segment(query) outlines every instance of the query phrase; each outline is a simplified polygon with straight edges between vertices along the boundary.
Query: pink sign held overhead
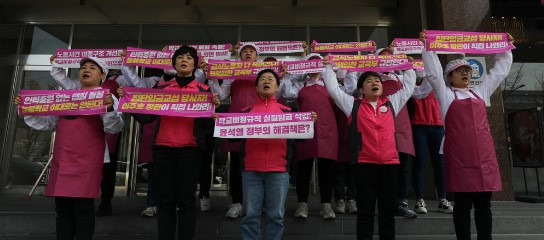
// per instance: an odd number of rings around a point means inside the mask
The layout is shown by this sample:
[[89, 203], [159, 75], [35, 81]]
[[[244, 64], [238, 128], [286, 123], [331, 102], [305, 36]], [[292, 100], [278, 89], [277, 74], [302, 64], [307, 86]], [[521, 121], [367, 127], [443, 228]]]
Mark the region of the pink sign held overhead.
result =
[[388, 72], [398, 70], [405, 70], [414, 68], [412, 62], [410, 62], [405, 54], [396, 54], [392, 55], [329, 55], [329, 60], [336, 66], [342, 69], [355, 72], [363, 72], [367, 71], [382, 72]]
[[421, 54], [422, 52], [425, 47], [423, 43], [419, 39], [415, 38], [395, 38], [392, 43], [395, 55], [396, 54]]
[[325, 70], [325, 66], [323, 64], [323, 60], [303, 60], [301, 61], [285, 61], [284, 63], [287, 67], [287, 72], [291, 74], [299, 74], [318, 73], [322, 72]]
[[128, 47], [126, 53], [124, 60], [124, 64], [127, 66], [137, 66], [154, 68], [163, 69], [174, 69], [172, 65], [172, 56], [174, 52], [165, 52], [161, 51]]
[[299, 112], [297, 113], [218, 113], [218, 117], [215, 122], [214, 137], [225, 138], [242, 138], [297, 139], [311, 139], [314, 135], [314, 121], [311, 116], [311, 112]]
[[[193, 47], [197, 50], [198, 56], [204, 58], [206, 61], [210, 59], [223, 60], [229, 59], [231, 55], [231, 51], [232, 45], [230, 44], [200, 44], [198, 45], [189, 45], [187, 46]], [[183, 45], [168, 45], [167, 47], [167, 51], [169, 51], [173, 52], [180, 48]]]
[[507, 51], [515, 49], [515, 46], [509, 42], [508, 37], [506, 33], [467, 32], [447, 31], [427, 30], [425, 31], [426, 49], [428, 51], [439, 51], [476, 54], [493, 54]]
[[105, 62], [109, 69], [120, 69], [123, 64], [123, 60], [120, 54], [125, 50], [121, 49], [57, 49], [54, 62], [52, 64], [53, 67], [70, 68], [80, 68], [80, 59], [87, 57], [94, 57], [99, 58]]
[[20, 94], [22, 102], [18, 107], [18, 114], [22, 116], [29, 116], [33, 115], [40, 116], [56, 116], [79, 115], [90, 115], [103, 114], [107, 113], [107, 108], [105, 102], [105, 98], [108, 92], [108, 89], [97, 89], [93, 90], [21, 90]]
[[346, 52], [369, 51], [375, 51], [376, 49], [376, 45], [374, 41], [358, 42], [354, 42], [332, 43], [318, 43], [318, 42], [314, 40], [312, 44], [312, 52]]
[[237, 61], [222, 61], [210, 59], [208, 63], [208, 79], [224, 79], [247, 80], [255, 80], [257, 75], [261, 70], [268, 69], [272, 69], [281, 77], [281, 70], [282, 62], [259, 62]]
[[158, 115], [185, 117], [213, 117], [215, 107], [212, 102], [213, 94], [210, 92], [192, 92], [172, 90], [124, 87], [125, 95], [119, 100], [119, 112], [123, 112]]
[[246, 44], [253, 44], [257, 46], [260, 54], [270, 54], [289, 53], [304, 52], [304, 48], [303, 47], [304, 41], [260, 41], [256, 42], [240, 42], [240, 46], [242, 46]]
[[423, 71], [425, 70], [423, 60], [421, 59], [417, 59], [412, 62], [413, 64], [413, 69], [419, 71]]

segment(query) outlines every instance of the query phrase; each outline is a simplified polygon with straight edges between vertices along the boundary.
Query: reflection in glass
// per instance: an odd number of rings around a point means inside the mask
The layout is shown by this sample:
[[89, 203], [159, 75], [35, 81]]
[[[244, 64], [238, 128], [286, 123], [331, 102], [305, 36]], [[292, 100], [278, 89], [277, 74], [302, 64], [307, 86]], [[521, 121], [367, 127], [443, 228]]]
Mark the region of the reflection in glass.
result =
[[69, 43], [71, 27], [68, 25], [28, 25], [25, 29], [24, 40], [23, 45], [22, 54], [51, 54], [55, 52], [57, 48], [67, 48]]
[[138, 46], [138, 42], [139, 26], [135, 25], [77, 25], [75, 29], [74, 38], [72, 48], [126, 48], [127, 46], [136, 47]]

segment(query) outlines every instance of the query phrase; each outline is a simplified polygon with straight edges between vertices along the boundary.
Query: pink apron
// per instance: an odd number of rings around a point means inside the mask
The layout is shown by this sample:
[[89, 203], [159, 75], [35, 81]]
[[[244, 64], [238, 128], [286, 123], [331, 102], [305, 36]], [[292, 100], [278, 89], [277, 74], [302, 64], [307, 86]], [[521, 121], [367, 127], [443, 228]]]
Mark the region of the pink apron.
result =
[[[398, 152], [402, 152], [415, 156], [415, 152], [412, 135], [411, 123], [407, 109], [406, 105], [404, 105], [399, 112], [396, 108], [395, 111], [398, 111], [397, 115], [395, 119], [395, 134], [397, 142], [397, 148]], [[390, 80], [386, 81], [383, 81], [382, 85], [383, 89], [383, 92], [381, 96], [382, 99], [390, 95], [395, 93], [404, 87], [401, 81], [395, 80]]]
[[[109, 90], [115, 97], [119, 98], [118, 94], [117, 93], [117, 89], [119, 88], [119, 84], [115, 81], [119, 75], [115, 75], [107, 79], [102, 83], [101, 87], [105, 89], [109, 89]], [[116, 154], [120, 137], [120, 133], [118, 134], [106, 134], [106, 139], [109, 153]]]
[[444, 148], [446, 192], [472, 192], [495, 191], [502, 191], [501, 179], [492, 138], [487, 118], [485, 102], [477, 95], [470, 91], [477, 99], [471, 98], [459, 100], [455, 90], [454, 92], [455, 98], [448, 110], [445, 119], [445, 133]]
[[[231, 94], [231, 101], [228, 112], [231, 113], [240, 113], [245, 108], [249, 106], [253, 105], [257, 103], [259, 97], [255, 85], [255, 81], [247, 80], [233, 80], [230, 90]], [[223, 152], [227, 152], [238, 151], [240, 146], [240, 142], [234, 142], [224, 141]]]
[[50, 174], [46, 191], [46, 196], [78, 197], [83, 198], [95, 198], [99, 196], [99, 192], [105, 148], [105, 135], [102, 120], [99, 115], [84, 116], [60, 117], [58, 121], [54, 148]]
[[350, 153], [348, 137], [348, 119], [342, 110], [335, 106], [334, 109], [335, 114], [336, 118], [338, 133], [338, 162], [349, 162], [351, 157]]
[[154, 137], [155, 132], [157, 124], [157, 121], [154, 121], [150, 123], [143, 124], [142, 130], [142, 134], [139, 146], [138, 162], [141, 163], [145, 163], [152, 162], [152, 149]]
[[317, 84], [311, 86], [305, 86], [298, 92], [299, 112], [316, 112], [318, 117], [314, 129], [314, 138], [299, 142], [296, 143], [295, 155], [297, 160], [302, 160], [314, 158], [325, 158], [337, 161], [338, 155], [338, 131], [336, 123], [335, 114], [333, 109], [335, 105], [332, 99], [328, 93], [325, 87]]

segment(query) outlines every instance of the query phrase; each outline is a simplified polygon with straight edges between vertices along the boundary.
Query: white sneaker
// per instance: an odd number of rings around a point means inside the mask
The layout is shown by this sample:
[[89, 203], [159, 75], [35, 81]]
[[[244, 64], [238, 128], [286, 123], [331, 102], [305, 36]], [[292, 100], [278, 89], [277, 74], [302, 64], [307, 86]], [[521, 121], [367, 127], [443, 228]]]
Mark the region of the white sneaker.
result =
[[237, 218], [243, 214], [243, 208], [241, 204], [239, 203], [234, 203], [236, 204], [231, 204], [229, 205], [229, 209], [226, 214], [226, 217], [235, 219], [236, 218]]
[[347, 201], [347, 212], [351, 214], [356, 214], [358, 210], [357, 208], [356, 201], [352, 199]]
[[295, 213], [295, 218], [304, 218], [304, 219], [308, 217], [308, 208], [307, 203], [303, 202], [300, 202], [298, 205], [297, 209]]
[[209, 211], [211, 209], [210, 200], [204, 196], [200, 200], [200, 207], [201, 211]]
[[330, 203], [323, 203], [322, 206], [322, 210], [320, 212], [321, 216], [322, 214], [323, 219], [333, 219], [337, 216], [335, 216], [335, 212], [332, 210], [331, 205]]
[[442, 199], [439, 204], [438, 209], [438, 211], [444, 213], [449, 214], [453, 213], [453, 208], [450, 202], [445, 199]]
[[141, 212], [141, 216], [144, 217], [152, 217], [156, 216], [158, 212], [157, 207], [147, 207], [146, 209]]
[[414, 206], [414, 211], [419, 214], [427, 214], [426, 204], [424, 200], [423, 199], [419, 199], [416, 203], [415, 208]]
[[343, 214], [345, 213], [346, 205], [344, 200], [342, 199], [336, 201], [334, 212]]

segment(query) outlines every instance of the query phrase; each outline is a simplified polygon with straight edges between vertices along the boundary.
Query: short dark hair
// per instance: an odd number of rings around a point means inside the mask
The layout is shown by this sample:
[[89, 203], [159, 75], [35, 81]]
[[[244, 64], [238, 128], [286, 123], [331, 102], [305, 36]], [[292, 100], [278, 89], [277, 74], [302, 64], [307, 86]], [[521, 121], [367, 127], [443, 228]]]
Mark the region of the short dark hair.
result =
[[363, 88], [363, 84], [365, 80], [369, 77], [376, 77], [380, 79], [380, 81], [382, 81], [381, 77], [377, 72], [367, 71], [368, 72], [364, 72], [359, 78], [357, 84], [357, 89]]
[[180, 48], [176, 50], [172, 56], [172, 65], [174, 68], [175, 70], [175, 64], [176, 58], [180, 55], [186, 54], [188, 53], [194, 60], [194, 68], [193, 73], [198, 67], [198, 54], [196, 49], [192, 47], [185, 45], [184, 45], [180, 47]]
[[260, 77], [265, 73], [272, 73], [274, 75], [276, 82], [279, 88], [280, 83], [280, 79], [278, 75], [274, 70], [270, 69], [264, 69], [259, 72], [256, 79], [255, 84], [257, 87]]

